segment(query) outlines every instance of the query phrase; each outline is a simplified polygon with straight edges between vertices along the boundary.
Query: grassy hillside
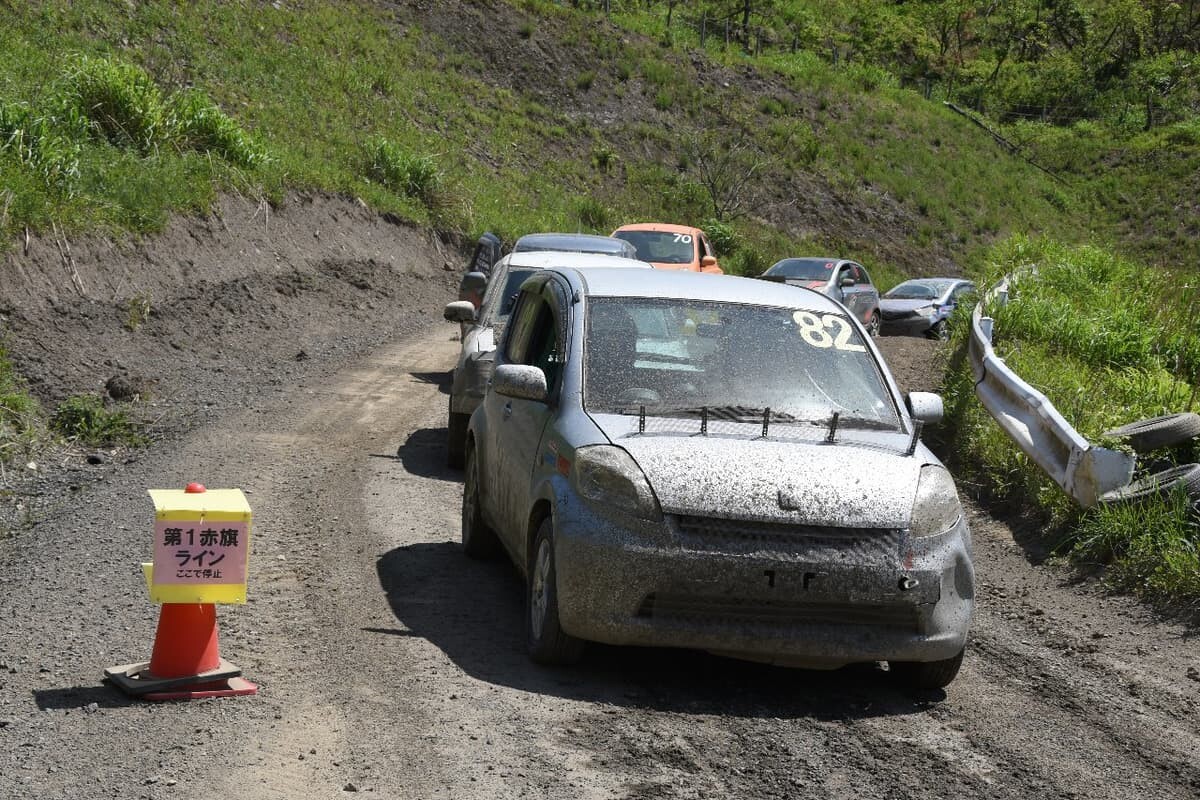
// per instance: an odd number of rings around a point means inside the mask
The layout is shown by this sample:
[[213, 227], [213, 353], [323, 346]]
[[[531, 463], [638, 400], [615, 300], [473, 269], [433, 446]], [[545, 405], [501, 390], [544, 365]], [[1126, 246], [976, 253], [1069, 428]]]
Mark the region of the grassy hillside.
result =
[[[896, 89], [878, 70], [832, 70], [814, 57], [783, 58], [753, 65], [696, 58], [552, 3], [483, 6], [468, 3], [398, 4], [120, 3], [88, 1], [12, 4], [0, 34], [0, 126], [7, 144], [0, 152], [5, 191], [0, 224], [8, 238], [24, 227], [154, 229], [174, 210], [206, 209], [218, 190], [279, 196], [291, 186], [346, 193], [408, 218], [472, 234], [492, 227], [509, 237], [538, 228], [605, 230], [631, 219], [725, 220], [744, 249], [733, 265], [754, 271], [788, 252], [854, 252], [890, 282], [911, 270], [953, 269], [1000, 233], [1061, 228], [1075, 201], [1037, 171], [1000, 157], [993, 143], [968, 123]], [[228, 137], [245, 136], [242, 158], [184, 130], [188, 103], [221, 118]], [[116, 82], [87, 95], [85, 85], [97, 73]], [[706, 191], [700, 169], [727, 163]], [[753, 175], [739, 191], [736, 177]]]

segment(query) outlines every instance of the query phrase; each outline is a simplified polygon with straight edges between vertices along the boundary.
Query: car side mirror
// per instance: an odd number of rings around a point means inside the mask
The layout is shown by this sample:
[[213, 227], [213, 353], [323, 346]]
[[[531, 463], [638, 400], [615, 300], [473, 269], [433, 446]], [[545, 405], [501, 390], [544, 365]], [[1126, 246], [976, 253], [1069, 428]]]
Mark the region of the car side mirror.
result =
[[451, 322], [466, 323], [470, 323], [476, 321], [476, 308], [472, 302], [464, 300], [449, 303], [445, 308], [443, 315], [446, 320]]
[[839, 282], [839, 286], [843, 288], [853, 286], [856, 282], [854, 278], [850, 276], [846, 276], [841, 278]]
[[934, 424], [940, 422], [944, 415], [944, 407], [942, 398], [938, 394], [926, 392], [910, 392], [906, 397], [906, 405], [913, 418], [927, 424]]
[[473, 271], [464, 274], [460, 282], [459, 291], [459, 295], [460, 299], [466, 299], [468, 296], [475, 295], [481, 296], [486, 289], [488, 282], [488, 276], [481, 272]]
[[546, 376], [543, 370], [534, 366], [514, 364], [505, 364], [497, 367], [492, 375], [492, 387], [497, 394], [507, 397], [546, 403], [548, 396], [548, 390]]
[[714, 256], [706, 255], [701, 258], [700, 263], [701, 270], [711, 269], [717, 266], [717, 260]]

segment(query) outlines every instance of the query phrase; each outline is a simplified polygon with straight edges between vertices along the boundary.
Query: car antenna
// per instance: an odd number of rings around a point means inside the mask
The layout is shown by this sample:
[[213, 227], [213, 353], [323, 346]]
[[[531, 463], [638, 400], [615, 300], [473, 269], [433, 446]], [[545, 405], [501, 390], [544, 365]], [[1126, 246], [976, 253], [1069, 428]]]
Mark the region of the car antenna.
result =
[[840, 412], [834, 411], [830, 421], [830, 426], [825, 441], [828, 444], [834, 444], [840, 416]]
[[639, 411], [638, 434], [645, 434], [646, 418], [646, 408], [644, 404], [639, 406]]
[[708, 419], [708, 410], [707, 406], [701, 406], [701, 421], [700, 434], [707, 437]]
[[905, 453], [906, 456], [912, 456], [914, 453], [922, 430], [924, 425], [924, 421], [916, 420], [914, 426], [913, 433]]
[[770, 421], [771, 409], [767, 406], [764, 410], [761, 438], [768, 438], [768, 433]]

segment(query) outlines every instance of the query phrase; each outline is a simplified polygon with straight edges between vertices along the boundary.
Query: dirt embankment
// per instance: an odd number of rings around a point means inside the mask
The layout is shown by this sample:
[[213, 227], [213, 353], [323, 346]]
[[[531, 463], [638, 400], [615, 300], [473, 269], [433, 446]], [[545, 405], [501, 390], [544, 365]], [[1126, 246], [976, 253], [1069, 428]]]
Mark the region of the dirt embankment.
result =
[[[19, 242], [0, 255], [0, 330], [17, 370], [49, 411], [68, 396], [86, 393], [107, 395], [109, 382], [117, 395], [137, 394], [127, 407], [155, 439], [165, 439], [245, 404], [248, 398], [273, 395], [320, 383], [322, 372], [385, 340], [436, 319], [460, 272], [461, 252], [428, 233], [380, 216], [349, 199], [300, 195], [276, 209], [239, 198], [225, 198], [212, 216], [175, 218], [163, 232], [140, 241], [117, 241], [95, 236], [72, 239], [52, 235]], [[18, 462], [6, 472], [0, 494], [0, 531], [43, 517], [57, 504], [55, 487], [77, 487], [100, 472], [83, 459], [111, 456], [70, 449], [41, 455], [35, 471]], [[118, 454], [121, 459], [141, 457], [138, 451]]]

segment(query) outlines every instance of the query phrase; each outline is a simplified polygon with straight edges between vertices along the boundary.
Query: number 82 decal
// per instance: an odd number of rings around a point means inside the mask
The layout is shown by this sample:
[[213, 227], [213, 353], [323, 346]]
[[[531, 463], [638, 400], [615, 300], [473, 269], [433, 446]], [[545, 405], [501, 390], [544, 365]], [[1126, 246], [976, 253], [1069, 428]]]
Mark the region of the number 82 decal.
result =
[[850, 343], [852, 328], [849, 322], [841, 316], [833, 314], [818, 315], [807, 311], [797, 311], [792, 315], [802, 339], [811, 346], [824, 349], [832, 347], [838, 350], [856, 352], [865, 352], [865, 345]]

